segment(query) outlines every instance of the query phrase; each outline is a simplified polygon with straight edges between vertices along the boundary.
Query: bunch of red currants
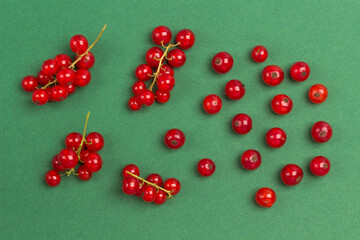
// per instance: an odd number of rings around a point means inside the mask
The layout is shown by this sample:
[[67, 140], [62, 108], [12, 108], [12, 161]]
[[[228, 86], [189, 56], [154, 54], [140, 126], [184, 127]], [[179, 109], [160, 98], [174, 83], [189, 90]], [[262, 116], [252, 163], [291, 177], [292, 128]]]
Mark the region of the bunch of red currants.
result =
[[[162, 46], [164, 50], [158, 47], [151, 47], [146, 53], [145, 58], [146, 64], [141, 64], [136, 68], [135, 73], [137, 80], [132, 87], [132, 91], [134, 96], [129, 99], [128, 104], [129, 108], [133, 111], [138, 111], [143, 105], [148, 106], [152, 105], [155, 100], [160, 103], [166, 103], [170, 98], [170, 92], [174, 87], [175, 84], [174, 71], [173, 67], [180, 67], [184, 65], [186, 61], [186, 56], [183, 50], [191, 48], [195, 42], [195, 35], [190, 29], [184, 29], [178, 32], [175, 44], [171, 44], [172, 34], [171, 30], [165, 26], [157, 26], [152, 33], [152, 39], [155, 44]], [[145, 82], [152, 79], [151, 85], [147, 88]], [[156, 83], [157, 89], [154, 94], [153, 90]], [[164, 64], [166, 60], [168, 64]]]
[[93, 47], [107, 26], [105, 25], [95, 42], [89, 47], [88, 40], [82, 34], [74, 35], [70, 40], [70, 48], [76, 55], [73, 63], [71, 57], [66, 54], [58, 54], [55, 58], [44, 61], [40, 71], [37, 76], [28, 76], [24, 77], [21, 84], [23, 89], [28, 92], [32, 92], [32, 99], [35, 104], [39, 105], [43, 105], [48, 102], [55, 101], [59, 102], [64, 100], [76, 91], [77, 87], [84, 87], [88, 85], [91, 80], [91, 75], [89, 69], [93, 67], [95, 60], [93, 53], [89, 51]]
[[174, 195], [178, 194], [181, 188], [180, 182], [174, 178], [167, 179], [164, 183], [162, 177], [158, 174], [153, 173], [149, 175], [146, 179], [140, 178], [140, 171], [138, 167], [133, 164], [129, 164], [124, 167], [122, 171], [122, 175], [124, 178], [122, 184], [122, 189], [125, 194], [130, 195], [134, 195], [142, 198], [146, 202], [153, 202], [159, 205], [164, 204], [168, 198], [172, 198]]

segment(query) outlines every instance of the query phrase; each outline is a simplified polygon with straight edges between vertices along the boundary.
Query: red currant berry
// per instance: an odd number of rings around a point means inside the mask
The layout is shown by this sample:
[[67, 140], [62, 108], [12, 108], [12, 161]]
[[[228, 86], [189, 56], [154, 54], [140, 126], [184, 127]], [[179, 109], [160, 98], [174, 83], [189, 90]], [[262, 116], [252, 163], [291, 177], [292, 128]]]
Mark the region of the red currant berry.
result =
[[215, 171], [216, 167], [213, 161], [210, 159], [204, 158], [206, 159], [203, 159], [198, 162], [197, 169], [200, 175], [204, 176], [205, 177], [211, 176]]
[[273, 128], [269, 130], [266, 135], [266, 141], [268, 145], [269, 146], [273, 148], [279, 148], [285, 144], [287, 137], [285, 131], [280, 128]]
[[184, 52], [180, 49], [179, 49], [176, 48], [168, 52], [167, 59], [169, 64], [174, 67], [180, 67], [184, 65], [186, 61], [186, 56]]
[[38, 83], [45, 86], [46, 85], [52, 81], [53, 79], [52, 80], [51, 76], [48, 76], [43, 73], [41, 72], [43, 71], [40, 71], [37, 76]]
[[88, 47], [88, 42], [85, 36], [78, 34], [79, 35], [74, 35], [70, 40], [70, 47], [73, 52], [79, 55], [84, 54]]
[[42, 68], [41, 70], [43, 74], [48, 76], [52, 76], [56, 74], [59, 68], [59, 67], [54, 59], [49, 59], [45, 61], [44, 62], [42, 66]]
[[65, 87], [61, 85], [57, 85], [53, 87], [52, 88], [51, 99], [54, 101], [62, 101], [66, 99], [68, 95], [68, 93]]
[[141, 197], [141, 199], [143, 195], [142, 188], [145, 184], [141, 184], [140, 182], [139, 187], [137, 191], [134, 195], [138, 197]]
[[102, 167], [103, 161], [100, 155], [101, 154], [95, 153], [97, 152], [93, 152], [88, 154], [84, 162], [84, 164], [87, 168], [89, 171], [94, 172], [98, 172]]
[[62, 150], [61, 150], [58, 155], [58, 159], [61, 165], [66, 169], [71, 169], [75, 167], [78, 163], [78, 157], [76, 153], [73, 149], [69, 149], [67, 148]]
[[43, 89], [36, 89], [33, 93], [32, 95], [32, 99], [35, 104], [40, 105], [46, 104], [49, 100], [49, 96], [47, 91]]
[[165, 203], [167, 199], [167, 195], [164, 191], [160, 190], [156, 193], [154, 201], [154, 203], [160, 205]]
[[153, 183], [160, 187], [162, 186], [163, 182], [163, 181], [162, 177], [158, 174], [152, 173], [154, 174], [150, 174], [147, 178], [148, 179], [145, 179], [151, 183]]
[[153, 69], [147, 64], [141, 64], [136, 68], [135, 73], [136, 78], [141, 81], [146, 81], [150, 79], [151, 79], [153, 73]]
[[272, 99], [271, 106], [274, 112], [280, 115], [285, 115], [291, 112], [292, 108], [293, 108], [293, 104], [292, 100], [286, 95], [284, 94], [281, 94], [277, 95]]
[[76, 75], [74, 71], [72, 69], [68, 68], [63, 68], [59, 70], [56, 75], [56, 78], [59, 84], [64, 86], [72, 84], [75, 80]]
[[313, 138], [316, 142], [323, 143], [328, 141], [331, 139], [333, 131], [332, 132], [332, 128], [329, 123], [328, 123], [324, 121], [319, 121], [314, 124], [311, 130], [311, 134]]
[[252, 51], [252, 59], [256, 62], [260, 63], [265, 61], [266, 60], [268, 56], [268, 52], [266, 48], [263, 46], [259, 46], [261, 45], [254, 47]]
[[303, 173], [302, 169], [298, 166], [294, 164], [289, 164], [285, 166], [284, 167], [281, 172], [281, 180], [282, 180], [284, 184], [291, 186], [296, 185], [301, 182], [301, 181], [303, 177]]
[[278, 66], [274, 65], [269, 65], [263, 69], [262, 76], [263, 81], [268, 85], [270, 86], [274, 86], [278, 85], [283, 81], [284, 77], [284, 73], [282, 69]]
[[22, 88], [26, 91], [28, 92], [32, 92], [37, 89], [38, 85], [38, 80], [33, 76], [27, 76], [25, 77], [24, 77], [21, 83]]
[[69, 95], [73, 94], [76, 90], [77, 87], [76, 86], [73, 82], [72, 84], [68, 85], [65, 86], [66, 90], [67, 90], [68, 94]]
[[168, 44], [171, 40], [172, 36], [172, 32], [171, 31], [168, 27], [164, 26], [159, 26], [155, 28], [152, 33], [152, 38], [153, 42], [157, 45], [164, 45]]
[[45, 176], [45, 180], [48, 185], [52, 187], [54, 187], [61, 183], [61, 178], [60, 174], [56, 171], [55, 170], [51, 170], [47, 172]]
[[136, 81], [132, 87], [132, 90], [135, 95], [138, 95], [141, 91], [146, 90], [146, 84], [142, 81], [137, 81], [137, 83]]
[[151, 67], [156, 68], [158, 67], [160, 58], [162, 57], [164, 53], [163, 50], [158, 47], [151, 47], [147, 52], [145, 56], [146, 63]]
[[[95, 58], [92, 52], [89, 51], [88, 53], [81, 58], [81, 60], [79, 60], [76, 64], [77, 68], [83, 68], [88, 69], [92, 68], [95, 62]], [[75, 60], [80, 57], [78, 55]]]
[[307, 63], [303, 62], [297, 62], [293, 64], [290, 70], [290, 75], [293, 80], [298, 81], [304, 81], [309, 77], [310, 73], [310, 68]]
[[58, 157], [58, 155], [55, 155], [52, 160], [52, 166], [55, 171], [60, 172], [67, 170], [60, 164]]
[[138, 191], [139, 187], [139, 181], [134, 177], [126, 177], [125, 179], [124, 177], [122, 188], [123, 192], [128, 195], [132, 195], [136, 193]]
[[314, 175], [319, 176], [323, 176], [327, 175], [330, 170], [330, 162], [326, 157], [320, 156], [316, 156], [318, 157], [313, 158], [311, 162], [310, 163], [310, 170]]
[[51, 93], [52, 95], [52, 87], [49, 86], [44, 90], [47, 91], [49, 98], [48, 102], [52, 102]]
[[155, 94], [155, 99], [156, 97], [157, 102], [161, 103], [165, 103], [168, 102], [169, 98], [170, 100], [170, 92], [163, 91], [157, 90]]
[[72, 149], [76, 151], [78, 150], [82, 141], [82, 136], [81, 134], [76, 132], [71, 132], [73, 133], [68, 134], [66, 138], [65, 139], [65, 146], [68, 148]]
[[83, 164], [84, 163], [86, 158], [91, 152], [87, 149], [83, 148], [80, 153], [80, 160]]
[[233, 59], [231, 55], [229, 53], [225, 52], [219, 52], [213, 57], [212, 64], [213, 69], [218, 73], [222, 74], [227, 72], [230, 71], [233, 65]]
[[258, 205], [262, 207], [266, 207], [270, 208], [276, 201], [276, 195], [274, 191], [272, 189], [268, 188], [260, 188], [257, 192], [255, 196], [255, 199]]
[[103, 148], [104, 144], [104, 139], [102, 135], [100, 133], [96, 132], [92, 132], [88, 134], [86, 138], [86, 146], [89, 151], [95, 152], [99, 151]]
[[175, 80], [173, 76], [169, 75], [162, 75], [158, 77], [157, 84], [158, 90], [165, 92], [168, 92], [172, 90], [175, 84]]
[[179, 31], [176, 37], [176, 43], [180, 43], [179, 46], [180, 48], [184, 49], [188, 49], [192, 47], [194, 45], [195, 41], [195, 36], [193, 32], [191, 30], [187, 29], [182, 29], [184, 30]]
[[89, 70], [81, 68], [76, 71], [75, 81], [74, 82], [76, 86], [82, 87], [86, 86], [90, 83], [91, 79], [91, 74]]
[[241, 113], [236, 115], [235, 115], [232, 121], [232, 127], [235, 132], [239, 134], [246, 134], [250, 132], [252, 128], [252, 119], [246, 114]]
[[138, 98], [135, 96], [134, 96], [130, 98], [128, 102], [128, 107], [129, 105], [130, 110], [134, 111], [138, 111], [142, 106], [139, 102]]
[[78, 168], [77, 172], [79, 179], [83, 181], [88, 181], [92, 176], [92, 172], [86, 167], [88, 166], [82, 165]]
[[69, 55], [63, 54], [58, 54], [54, 59], [59, 67], [60, 68], [66, 68], [70, 66], [72, 62], [72, 60]]
[[243, 83], [241, 81], [237, 80], [231, 80], [226, 84], [225, 88], [225, 92], [228, 98], [232, 100], [238, 100], [242, 98], [245, 94], [245, 87]]
[[260, 153], [258, 151], [251, 149], [244, 152], [241, 157], [241, 164], [245, 170], [254, 170], [258, 168], [261, 164], [261, 160], [262, 160]]
[[205, 112], [209, 114], [215, 114], [219, 112], [221, 110], [222, 106], [222, 101], [220, 97], [214, 94], [209, 94], [211, 95], [206, 96], [203, 101], [203, 107]]
[[177, 129], [172, 129], [168, 131], [167, 132], [164, 137], [164, 142], [166, 146], [172, 149], [177, 149], [183, 146], [185, 142], [185, 135], [181, 130]]
[[149, 90], [146, 89], [140, 92], [139, 93], [137, 97], [140, 104], [145, 104], [143, 105], [149, 106], [153, 104], [155, 100], [155, 96], [153, 92]]
[[180, 190], [181, 189], [181, 185], [179, 181], [178, 180], [174, 178], [169, 178], [171, 179], [167, 179], [164, 183], [164, 189], [170, 191], [170, 192], [172, 195], [176, 195]]
[[159, 76], [164, 75], [169, 75], [174, 76], [174, 72], [173, 68], [169, 65], [167, 64], [163, 64], [161, 67], [159, 74]]
[[156, 194], [156, 190], [153, 186], [147, 185], [143, 187], [142, 188], [142, 195], [143, 193], [142, 197], [145, 202], [150, 202], [154, 201]]
[[314, 103], [319, 104], [323, 102], [327, 99], [328, 94], [328, 90], [327, 89], [324, 85], [320, 84], [316, 84], [312, 86], [309, 91], [309, 99]]
[[122, 171], [122, 174], [124, 178], [126, 177], [130, 177], [131, 175], [126, 172], [129, 172], [133, 174], [138, 176], [140, 175], [140, 171], [138, 167], [134, 164], [129, 164], [125, 166]]

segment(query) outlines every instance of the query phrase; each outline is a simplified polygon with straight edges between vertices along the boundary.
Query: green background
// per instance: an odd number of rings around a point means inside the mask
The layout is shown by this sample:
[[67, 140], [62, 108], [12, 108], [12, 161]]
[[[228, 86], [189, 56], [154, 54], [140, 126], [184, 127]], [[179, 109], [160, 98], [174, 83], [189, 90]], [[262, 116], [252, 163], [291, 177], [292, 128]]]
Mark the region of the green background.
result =
[[[1, 1], [0, 18], [1, 85], [0, 166], [1, 175], [0, 206], [2, 239], [236, 239], [358, 239], [360, 235], [359, 224], [359, 118], [360, 2], [339, 0], [315, 1], [107, 1]], [[183, 28], [190, 28], [196, 35], [196, 42], [193, 48], [186, 51], [187, 63], [175, 72], [177, 83], [170, 101], [163, 105], [157, 104], [137, 112], [129, 112], [126, 102], [131, 95], [131, 86], [135, 82], [134, 69], [144, 61], [144, 54], [153, 44], [150, 37], [153, 27], [166, 24], [175, 34]], [[92, 43], [105, 23], [109, 26], [93, 50], [96, 58], [95, 66], [91, 70], [92, 82], [63, 102], [38, 106], [32, 103], [30, 94], [22, 91], [19, 83], [25, 75], [36, 75], [43, 61], [61, 53], [71, 54], [68, 43], [73, 34], [84, 34]], [[100, 152], [104, 161], [103, 169], [88, 182], [81, 182], [75, 177], [64, 177], [57, 188], [49, 188], [44, 181], [44, 174], [49, 170], [52, 157], [63, 148], [66, 135], [74, 131], [82, 132], [87, 111], [91, 111], [88, 130], [101, 132], [105, 138], [105, 148]], [[182, 191], [161, 207], [121, 193], [121, 170], [128, 162], [139, 165], [143, 178], [154, 171], [165, 178], [176, 177], [182, 182]], [[212, 116], [204, 113], [201, 106], [204, 96], [213, 93], [223, 96], [225, 82], [231, 79], [240, 79], [246, 86], [246, 95], [241, 101], [230, 101], [223, 97], [223, 107], [220, 113]], [[294, 188], [282, 184], [279, 177], [280, 170], [286, 163], [296, 163], [304, 169], [304, 180]], [[320, 120], [329, 121], [334, 131], [333, 138], [327, 144], [317, 144], [311, 138], [309, 132], [312, 124]], [[262, 69], [269, 64], [281, 65], [286, 74], [283, 83], [276, 87], [267, 87], [260, 78]], [[214, 73], [210, 63], [213, 55], [220, 51], [228, 51], [234, 56], [234, 67], [229, 73], [222, 75]], [[270, 110], [270, 102], [273, 96], [280, 93], [288, 94], [295, 101], [293, 110], [288, 116], [277, 116]], [[242, 152], [250, 148], [257, 149], [262, 154], [263, 162], [260, 168], [252, 173], [240, 168], [239, 159]], [[270, 127], [282, 127], [289, 137], [283, 148], [273, 150], [265, 145], [264, 135]], [[330, 159], [332, 166], [330, 173], [324, 178], [313, 177], [307, 168], [310, 161], [316, 155], [324, 155]], [[186, 134], [186, 144], [179, 150], [166, 149], [162, 141], [164, 133], [171, 128], [181, 128]], [[264, 209], [257, 206], [253, 199], [257, 189], [265, 186], [273, 188], [279, 198], [271, 209]], [[253, 130], [245, 136], [236, 135], [231, 129], [232, 116], [241, 112], [249, 114], [253, 120]], [[300, 60], [308, 62], [312, 70], [308, 80], [300, 83], [290, 80], [288, 74], [291, 64]], [[315, 83], [324, 83], [329, 89], [329, 99], [322, 105], [311, 104], [307, 97], [307, 90]], [[215, 161], [217, 169], [213, 177], [201, 178], [196, 171], [196, 162], [205, 157]], [[269, 56], [265, 63], [257, 64], [250, 60], [250, 50], [260, 43], [269, 49]]]

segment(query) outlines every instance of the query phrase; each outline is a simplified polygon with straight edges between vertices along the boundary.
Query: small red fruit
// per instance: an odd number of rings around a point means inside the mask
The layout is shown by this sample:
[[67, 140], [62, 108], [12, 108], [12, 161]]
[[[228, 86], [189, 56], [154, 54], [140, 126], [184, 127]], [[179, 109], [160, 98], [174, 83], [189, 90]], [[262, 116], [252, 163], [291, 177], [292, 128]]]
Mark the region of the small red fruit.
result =
[[22, 88], [26, 91], [28, 92], [32, 92], [32, 91], [36, 90], [36, 89], [38, 86], [38, 80], [33, 76], [27, 76], [25, 77], [24, 77], [21, 83]]
[[326, 87], [324, 85], [320, 84], [316, 84], [312, 86], [309, 91], [309, 99], [314, 103], [318, 104], [322, 103], [327, 99], [328, 95], [328, 91]]
[[245, 94], [245, 87], [243, 83], [241, 81], [237, 80], [231, 80], [226, 84], [225, 88], [225, 92], [228, 98], [232, 100], [238, 100], [242, 98]]
[[259, 206], [263, 207], [267, 207], [270, 208], [276, 201], [276, 195], [274, 191], [272, 189], [268, 188], [260, 188], [257, 192], [255, 196], [255, 199]]
[[[92, 68], [95, 62], [95, 58], [92, 52], [89, 51], [88, 53], [81, 58], [81, 60], [79, 60], [76, 64], [77, 67], [80, 68], [88, 69]], [[78, 55], [75, 60], [79, 57]]]
[[313, 138], [316, 142], [323, 143], [328, 141], [331, 139], [333, 131], [332, 132], [332, 128], [329, 123], [328, 123], [324, 121], [319, 121], [314, 124], [311, 130], [311, 134]]
[[213, 57], [212, 64], [213, 69], [218, 73], [222, 74], [227, 72], [230, 71], [233, 65], [233, 58], [229, 53], [225, 52], [219, 52]]
[[173, 88], [175, 84], [175, 80], [173, 76], [169, 75], [162, 75], [158, 77], [157, 84], [158, 90], [165, 92], [170, 92]]
[[82, 134], [75, 132], [71, 132], [73, 133], [68, 134], [66, 138], [65, 139], [65, 146], [68, 148], [72, 149], [76, 151], [78, 150], [82, 140]]
[[260, 154], [258, 151], [251, 149], [244, 152], [241, 157], [241, 164], [245, 170], [254, 170], [258, 168], [261, 164], [262, 159]]
[[168, 44], [171, 40], [172, 36], [172, 32], [171, 31], [168, 27], [164, 26], [159, 26], [155, 28], [152, 33], [152, 38], [153, 42], [157, 45], [164, 45]]
[[281, 180], [282, 180], [284, 184], [291, 186], [296, 185], [301, 182], [301, 181], [303, 177], [303, 173], [302, 169], [298, 166], [294, 164], [289, 164], [285, 166], [284, 167], [281, 172]]
[[182, 29], [184, 30], [179, 31], [176, 37], [176, 43], [180, 43], [179, 46], [180, 48], [184, 49], [188, 49], [192, 47], [194, 45], [195, 41], [195, 36], [193, 32], [191, 30], [187, 29]]
[[177, 129], [171, 129], [165, 134], [164, 138], [164, 142], [166, 146], [172, 149], [177, 149], [183, 146], [185, 142], [185, 135], [181, 130]]
[[141, 81], [146, 81], [150, 79], [151, 79], [153, 73], [153, 69], [147, 64], [141, 64], [136, 68], [135, 73], [136, 78]]
[[222, 101], [220, 97], [214, 94], [209, 94], [211, 95], [206, 96], [203, 101], [203, 107], [205, 112], [209, 114], [215, 114], [219, 112], [221, 110], [222, 106]]
[[156, 190], [153, 186], [147, 185], [142, 187], [142, 192], [143, 196], [142, 197], [145, 202], [150, 202], [154, 201], [156, 194], [157, 191]]
[[232, 127], [235, 132], [239, 134], [246, 134], [250, 132], [252, 128], [252, 119], [246, 114], [241, 113], [234, 116], [234, 117], [232, 121]]
[[102, 168], [103, 162], [102, 158], [101, 158], [100, 154], [96, 153], [97, 152], [93, 152], [88, 154], [84, 162], [84, 164], [89, 171], [92, 172], [97, 172]]
[[77, 69], [75, 78], [74, 82], [76, 86], [82, 87], [86, 86], [90, 83], [91, 79], [91, 74], [89, 70], [88, 69], [80, 68], [81, 69]]
[[44, 60], [41, 71], [44, 75], [48, 76], [52, 76], [56, 74], [59, 68], [56, 61], [53, 59], [49, 59], [45, 61]]
[[180, 67], [184, 65], [186, 61], [186, 56], [184, 52], [180, 49], [176, 48], [170, 51], [169, 52], [167, 56], [168, 63], [173, 67]]
[[291, 112], [292, 108], [293, 108], [293, 104], [292, 100], [286, 95], [284, 94], [281, 94], [277, 95], [272, 99], [271, 106], [274, 112], [280, 115], [285, 115]]
[[278, 85], [283, 81], [284, 77], [284, 73], [282, 69], [278, 66], [274, 65], [270, 65], [266, 67], [265, 67], [262, 74], [262, 78], [265, 83], [270, 86], [274, 86]]
[[38, 83], [44, 86], [51, 82], [52, 81], [53, 81], [52, 77], [50, 76], [48, 76], [43, 73], [41, 72], [43, 71], [40, 71], [37, 76]]
[[181, 188], [180, 182], [177, 179], [173, 178], [169, 178], [171, 179], [167, 179], [164, 183], [164, 189], [170, 191], [171, 195], [177, 195]]
[[162, 49], [158, 47], [152, 47], [146, 52], [145, 59], [147, 64], [151, 67], [156, 68], [158, 67], [160, 58], [162, 57], [164, 53]]
[[86, 38], [82, 35], [78, 34], [79, 35], [74, 35], [70, 40], [70, 47], [73, 52], [79, 55], [83, 54], [87, 49], [88, 47], [88, 42]]
[[61, 85], [57, 85], [53, 87], [52, 86], [51, 99], [54, 101], [62, 101], [66, 99], [68, 95], [67, 89], [63, 86]]
[[160, 190], [156, 193], [154, 201], [154, 203], [160, 205], [166, 202], [167, 198], [167, 194], [164, 191]]
[[126, 172], [129, 172], [133, 174], [138, 176], [140, 175], [140, 171], [138, 167], [134, 164], [129, 164], [125, 166], [122, 171], [122, 174], [124, 178], [126, 177], [130, 177], [131, 175]]
[[140, 104], [143, 104], [147, 106], [151, 106], [153, 104], [155, 100], [155, 96], [153, 92], [149, 90], [146, 89], [140, 92], [139, 93], [137, 97]]
[[287, 137], [285, 131], [280, 128], [273, 128], [269, 130], [266, 135], [266, 141], [268, 145], [269, 146], [273, 148], [279, 148], [285, 144]]
[[58, 155], [55, 155], [52, 160], [52, 166], [55, 171], [60, 172], [67, 170], [60, 164], [58, 157]]
[[89, 151], [95, 152], [99, 151], [103, 148], [104, 144], [104, 139], [102, 135], [100, 133], [96, 132], [92, 132], [88, 134], [86, 138], [86, 146]]
[[92, 172], [84, 165], [80, 165], [77, 171], [77, 172], [79, 179], [83, 181], [88, 181], [92, 176]]
[[146, 180], [157, 185], [157, 186], [162, 187], [163, 181], [162, 177], [158, 174], [155, 173], [151, 174], [147, 177], [147, 179]]
[[34, 103], [38, 105], [42, 105], [46, 104], [49, 100], [49, 95], [47, 90], [41, 89], [37, 89], [33, 92], [32, 97], [32, 99]]
[[205, 177], [211, 176], [215, 171], [216, 167], [213, 161], [210, 159], [204, 158], [206, 159], [203, 159], [198, 162], [197, 169], [200, 175], [204, 176]]
[[252, 55], [251, 53], [252, 58], [254, 61], [259, 63], [263, 62], [267, 59], [268, 55], [268, 53], [267, 49], [263, 46], [259, 45], [259, 46], [254, 47], [252, 51]]
[[155, 93], [155, 97], [157, 102], [161, 103], [165, 103], [169, 101], [167, 100], [169, 100], [171, 95], [170, 96], [170, 92], [163, 91], [157, 90]]
[[134, 96], [130, 98], [128, 102], [128, 104], [129, 108], [133, 111], [138, 111], [142, 106], [139, 102], [137, 97], [135, 96]]
[[293, 64], [290, 70], [290, 75], [293, 80], [298, 81], [304, 81], [309, 77], [310, 73], [310, 68], [307, 63], [303, 62], [297, 62]]
[[76, 76], [76, 74], [72, 69], [68, 68], [63, 68], [59, 70], [56, 75], [56, 80], [57, 80], [59, 84], [64, 86], [72, 84], [75, 80]]
[[72, 61], [71, 57], [65, 54], [58, 54], [54, 59], [59, 67], [60, 68], [66, 68], [70, 66], [72, 62]]
[[61, 165], [66, 169], [71, 169], [75, 167], [78, 163], [78, 157], [76, 153], [73, 149], [69, 149], [67, 148], [62, 150], [61, 150], [58, 155], [58, 159]]
[[132, 90], [135, 96], [137, 96], [141, 91], [146, 90], [146, 84], [142, 81], [138, 80], [140, 81], [136, 81], [132, 87]]
[[124, 177], [122, 188], [123, 192], [128, 195], [132, 195], [136, 193], [138, 191], [139, 187], [139, 181], [134, 177], [126, 177], [125, 179]]
[[61, 177], [59, 173], [58, 172], [54, 170], [51, 170], [47, 172], [45, 176], [46, 183], [50, 186], [53, 187], [57, 186], [61, 181]]
[[319, 176], [323, 176], [327, 175], [330, 170], [330, 162], [326, 157], [320, 156], [316, 156], [318, 157], [313, 158], [311, 162], [310, 163], [310, 170], [314, 175]]

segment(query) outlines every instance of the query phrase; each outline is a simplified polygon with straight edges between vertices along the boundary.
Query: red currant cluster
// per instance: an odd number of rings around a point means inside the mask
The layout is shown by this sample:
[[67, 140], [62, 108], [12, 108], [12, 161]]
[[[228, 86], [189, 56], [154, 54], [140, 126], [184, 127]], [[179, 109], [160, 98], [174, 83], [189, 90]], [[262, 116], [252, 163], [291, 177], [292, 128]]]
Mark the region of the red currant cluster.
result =
[[180, 182], [174, 178], [167, 179], [164, 183], [162, 177], [158, 174], [153, 173], [149, 175], [146, 180], [140, 177], [140, 171], [138, 167], [133, 164], [129, 164], [122, 169], [122, 174], [124, 178], [122, 184], [122, 189], [125, 194], [130, 195], [134, 195], [142, 198], [146, 202], [153, 202], [159, 205], [165, 203], [168, 198], [172, 198], [174, 195], [178, 194], [181, 188]]
[[[166, 103], [170, 98], [170, 92], [173, 88], [175, 84], [174, 72], [173, 67], [180, 67], [184, 65], [186, 61], [186, 55], [182, 49], [188, 49], [192, 47], [195, 42], [195, 35], [190, 29], [184, 29], [179, 32], [176, 37], [176, 44], [171, 44], [172, 32], [167, 26], [157, 26], [152, 33], [152, 39], [155, 44], [163, 47], [164, 51], [158, 47], [153, 47], [148, 50], [145, 56], [146, 64], [142, 64], [137, 67], [135, 71], [135, 75], [138, 80], [133, 84], [132, 91], [134, 96], [129, 99], [128, 104], [129, 108], [133, 111], [138, 111], [143, 105], [148, 106], [152, 105], [156, 99], [160, 103]], [[152, 82], [147, 89], [145, 82], [153, 78]], [[157, 89], [154, 94], [153, 89], [156, 82]], [[164, 64], [166, 59], [168, 64]], [[178, 46], [180, 48], [173, 48]]]
[[49, 59], [44, 62], [40, 71], [36, 77], [32, 76], [28, 76], [24, 77], [21, 84], [23, 89], [28, 92], [33, 92], [32, 97], [33, 102], [38, 105], [42, 105], [52, 101], [62, 101], [75, 92], [77, 87], [83, 87], [89, 84], [91, 77], [89, 69], [95, 64], [95, 58], [92, 52], [89, 52], [99, 39], [106, 27], [106, 24], [93, 44], [89, 46], [88, 41], [84, 36], [79, 34], [72, 37], [70, 41], [70, 48], [76, 55], [74, 62], [73, 63], [71, 57], [65, 54], [59, 54], [53, 59]]
[[[83, 134], [82, 136], [80, 133], [75, 132], [69, 133], [65, 140], [65, 144], [66, 148], [61, 150], [52, 160], [52, 164], [53, 170], [48, 171], [45, 176], [45, 180], [49, 186], [54, 187], [58, 185], [61, 181], [61, 176], [65, 175], [69, 176], [73, 174], [78, 176], [80, 180], [87, 181], [92, 177], [92, 173], [97, 172], [102, 168], [103, 162], [101, 156], [97, 152], [103, 148], [104, 144], [104, 138], [100, 133], [96, 132], [91, 132], [85, 137], [87, 124], [90, 113], [90, 111], [87, 116]], [[80, 165], [78, 168], [76, 173], [74, 168], [78, 165], [80, 161]], [[58, 173], [63, 172], [65, 173]]]

